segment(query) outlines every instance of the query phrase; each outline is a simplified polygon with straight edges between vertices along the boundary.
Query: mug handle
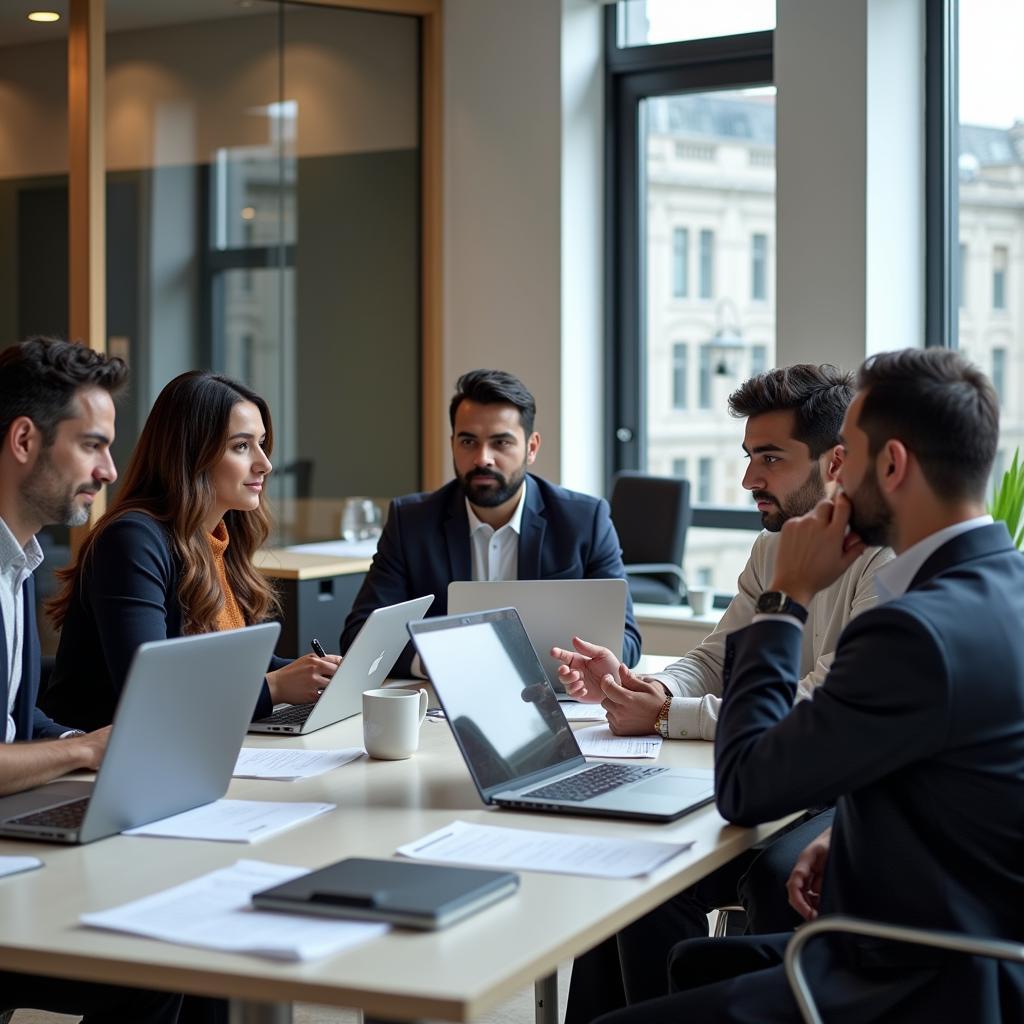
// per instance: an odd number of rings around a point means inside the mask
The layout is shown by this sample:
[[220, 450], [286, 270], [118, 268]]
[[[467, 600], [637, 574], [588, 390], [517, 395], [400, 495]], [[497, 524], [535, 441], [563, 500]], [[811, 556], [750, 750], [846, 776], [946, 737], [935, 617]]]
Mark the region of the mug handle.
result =
[[425, 689], [419, 688], [419, 708], [418, 725], [422, 725], [425, 719], [428, 702], [428, 697]]

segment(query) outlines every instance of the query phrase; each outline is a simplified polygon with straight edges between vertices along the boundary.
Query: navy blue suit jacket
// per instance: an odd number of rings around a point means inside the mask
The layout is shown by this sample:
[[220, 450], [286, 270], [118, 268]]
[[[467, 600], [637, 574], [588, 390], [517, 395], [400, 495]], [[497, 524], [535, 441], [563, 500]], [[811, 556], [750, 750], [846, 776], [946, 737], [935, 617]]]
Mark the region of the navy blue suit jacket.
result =
[[[401, 497], [393, 500], [373, 563], [349, 613], [340, 638], [340, 651], [345, 654], [368, 615], [378, 608], [429, 594], [435, 595], [428, 616], [446, 615], [448, 583], [472, 580], [472, 560], [465, 500], [458, 481], [452, 481], [437, 491]], [[625, 578], [621, 550], [606, 501], [562, 488], [529, 474], [518, 548], [518, 579], [527, 580]], [[641, 641], [628, 592], [622, 661], [634, 666], [639, 658]], [[410, 675], [414, 649], [408, 644], [392, 671], [397, 676]], [[580, 632], [585, 636], [587, 623], [580, 623]]]
[[[110, 724], [135, 651], [143, 643], [182, 635], [182, 615], [178, 598], [179, 568], [166, 527], [147, 514], [132, 511], [106, 526], [80, 574], [77, 587], [63, 624], [54, 671], [40, 705], [53, 716], [88, 731]], [[270, 715], [273, 705], [265, 682], [253, 718]], [[271, 671], [288, 663], [275, 657], [270, 664]]]
[[[40, 647], [36, 622], [34, 577], [29, 576], [22, 588], [24, 607], [23, 627], [24, 635], [21, 677], [13, 715], [16, 727], [16, 740], [25, 740], [57, 737], [69, 728], [55, 723], [36, 706], [40, 677]], [[6, 625], [0, 612], [0, 702], [5, 722], [8, 703], [8, 681], [10, 673], [8, 662], [6, 635]]]
[[[828, 677], [811, 699], [794, 705], [800, 662], [800, 629], [781, 620], [755, 623], [728, 638], [724, 699], [715, 740], [717, 803], [723, 816], [748, 825], [837, 800], [837, 811], [822, 894], [822, 912], [1024, 942], [1024, 557], [1015, 550], [1004, 524], [995, 523], [955, 536], [926, 559], [905, 595], [861, 614], [843, 630]], [[1024, 969], [962, 958], [947, 965], [938, 983], [950, 985], [951, 1006], [961, 997], [969, 1009], [950, 1018], [989, 1020], [979, 1007], [1002, 1005], [1003, 1020], [1024, 1009]], [[935, 951], [855, 940], [845, 944], [847, 962], [869, 969], [881, 963], [919, 965], [946, 961]]]

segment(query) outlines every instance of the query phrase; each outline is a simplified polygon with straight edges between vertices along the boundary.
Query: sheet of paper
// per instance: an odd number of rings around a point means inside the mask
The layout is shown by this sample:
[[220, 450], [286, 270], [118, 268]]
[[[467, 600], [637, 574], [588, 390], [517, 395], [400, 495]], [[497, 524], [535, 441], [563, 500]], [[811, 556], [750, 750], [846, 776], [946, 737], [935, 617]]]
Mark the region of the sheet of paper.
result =
[[355, 541], [340, 540], [288, 546], [285, 550], [294, 553], [354, 558], [371, 558], [377, 550], [378, 538], [369, 540]]
[[455, 821], [450, 825], [397, 849], [399, 854], [410, 858], [495, 868], [509, 868], [610, 878], [633, 877], [646, 874], [692, 846], [693, 842], [673, 843], [649, 840], [622, 839], [479, 825]]
[[330, 955], [381, 936], [389, 929], [387, 924], [339, 921], [308, 916], [255, 910], [250, 903], [252, 894], [306, 874], [309, 869], [241, 859], [232, 866], [212, 872], [172, 888], [110, 909], [81, 915], [80, 921], [87, 926], [132, 934], [179, 944], [237, 953], [247, 953], [284, 961], [306, 960]]
[[325, 773], [366, 755], [362, 747], [330, 750], [309, 750], [286, 748], [244, 748], [240, 751], [233, 773], [233, 777], [292, 781]]
[[561, 701], [560, 706], [567, 720], [571, 722], [590, 721], [606, 721], [607, 714], [601, 704], [593, 704], [574, 701]]
[[223, 799], [158, 821], [128, 830], [122, 834], [129, 835], [251, 843], [260, 841], [309, 819], [334, 809], [335, 805], [330, 803], [276, 802]]
[[575, 736], [585, 757], [625, 758], [654, 759], [658, 757], [663, 741], [660, 736], [616, 736], [606, 724], [576, 731]]
[[0, 877], [14, 874], [39, 868], [43, 866], [43, 862], [38, 858], [30, 856], [0, 856]]

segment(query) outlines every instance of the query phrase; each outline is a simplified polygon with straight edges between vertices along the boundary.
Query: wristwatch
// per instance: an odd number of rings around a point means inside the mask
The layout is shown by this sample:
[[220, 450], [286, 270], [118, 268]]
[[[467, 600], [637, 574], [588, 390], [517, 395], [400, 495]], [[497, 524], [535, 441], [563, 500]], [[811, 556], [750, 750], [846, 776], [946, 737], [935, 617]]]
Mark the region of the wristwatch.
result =
[[655, 721], [655, 731], [664, 739], [668, 739], [669, 735], [668, 731], [669, 727], [669, 713], [672, 701], [671, 695], [665, 701], [660, 709]]
[[757, 614], [788, 615], [798, 619], [802, 623], [806, 623], [808, 616], [808, 612], [806, 608], [781, 591], [766, 591], [760, 595], [756, 603], [755, 610]]

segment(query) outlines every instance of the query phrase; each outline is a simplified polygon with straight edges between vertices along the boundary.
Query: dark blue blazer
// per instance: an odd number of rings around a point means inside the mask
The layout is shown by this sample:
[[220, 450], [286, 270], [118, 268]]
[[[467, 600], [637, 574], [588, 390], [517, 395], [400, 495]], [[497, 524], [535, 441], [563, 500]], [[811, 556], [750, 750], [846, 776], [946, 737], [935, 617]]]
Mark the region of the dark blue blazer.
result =
[[[717, 804], [725, 818], [743, 824], [764, 822], [793, 811], [838, 801], [822, 897], [822, 912], [1024, 942], [1024, 557], [1015, 550], [1004, 524], [995, 523], [954, 537], [927, 558], [905, 595], [861, 614], [843, 630], [828, 678], [810, 700], [793, 705], [800, 672], [800, 629], [781, 620], [755, 623], [728, 638], [724, 699], [715, 740]], [[950, 1006], [960, 998], [966, 1010], [947, 1019], [1024, 1019], [1024, 969], [962, 958], [950, 962], [935, 984], [949, 985]], [[867, 969], [879, 965], [944, 963], [943, 954], [914, 947], [885, 947], [859, 940], [846, 943], [846, 964]]]
[[[24, 607], [23, 627], [24, 636], [21, 677], [13, 715], [16, 727], [16, 740], [27, 740], [59, 736], [69, 728], [53, 721], [36, 706], [40, 677], [40, 647], [36, 622], [34, 577], [29, 576], [22, 588]], [[0, 708], [5, 722], [8, 703], [8, 683], [10, 672], [8, 661], [6, 637], [6, 626], [0, 612]]]
[[[371, 567], [346, 620], [340, 639], [340, 651], [345, 654], [368, 615], [378, 608], [428, 594], [435, 595], [428, 616], [446, 615], [449, 582], [472, 579], [472, 560], [465, 500], [458, 481], [452, 481], [437, 491], [406, 496], [394, 499]], [[529, 474], [518, 549], [518, 578], [522, 580], [625, 578], [620, 545], [605, 501], [562, 488]], [[640, 654], [641, 638], [634, 619], [632, 602], [628, 595], [622, 661], [635, 666]], [[414, 652], [408, 644], [392, 671], [397, 676], [409, 676]], [[586, 623], [580, 623], [580, 632], [586, 636]]]
[[[48, 713], [79, 728], [90, 730], [110, 724], [135, 651], [142, 643], [181, 636], [182, 618], [178, 596], [179, 568], [166, 527], [147, 514], [132, 511], [106, 526], [80, 573], [78, 584], [62, 627], [56, 662], [48, 688], [39, 703]], [[273, 711], [269, 691], [265, 682], [253, 718], [263, 717]], [[270, 671], [288, 663], [283, 659], [273, 658]]]

